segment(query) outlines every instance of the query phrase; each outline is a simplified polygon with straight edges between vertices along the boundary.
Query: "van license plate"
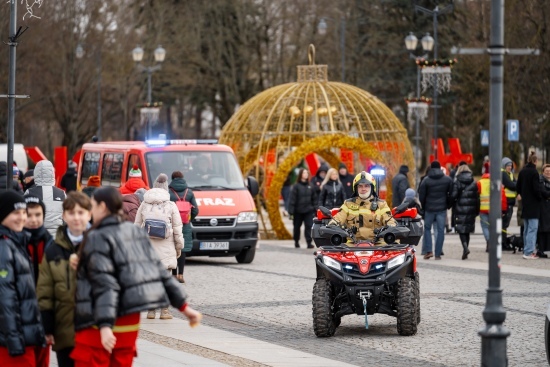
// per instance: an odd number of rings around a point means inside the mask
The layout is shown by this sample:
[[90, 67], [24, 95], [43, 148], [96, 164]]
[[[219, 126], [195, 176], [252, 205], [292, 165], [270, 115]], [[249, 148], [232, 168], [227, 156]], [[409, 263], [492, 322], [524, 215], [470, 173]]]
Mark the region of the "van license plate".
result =
[[229, 242], [200, 242], [200, 250], [228, 250], [229, 248]]

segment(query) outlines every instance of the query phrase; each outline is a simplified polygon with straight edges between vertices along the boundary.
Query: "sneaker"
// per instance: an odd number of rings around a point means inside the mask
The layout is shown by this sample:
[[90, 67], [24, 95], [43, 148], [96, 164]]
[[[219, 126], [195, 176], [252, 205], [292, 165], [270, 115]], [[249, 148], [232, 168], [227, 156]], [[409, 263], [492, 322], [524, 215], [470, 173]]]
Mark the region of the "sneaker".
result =
[[529, 255], [523, 255], [523, 258], [527, 260], [535, 260], [540, 258], [535, 254], [537, 253], [533, 253]]
[[173, 317], [168, 309], [169, 308], [162, 308], [161, 310], [160, 319], [165, 320], [170, 319], [174, 318]]
[[156, 311], [154, 310], [149, 310], [147, 314], [147, 319], [155, 319], [156, 315]]

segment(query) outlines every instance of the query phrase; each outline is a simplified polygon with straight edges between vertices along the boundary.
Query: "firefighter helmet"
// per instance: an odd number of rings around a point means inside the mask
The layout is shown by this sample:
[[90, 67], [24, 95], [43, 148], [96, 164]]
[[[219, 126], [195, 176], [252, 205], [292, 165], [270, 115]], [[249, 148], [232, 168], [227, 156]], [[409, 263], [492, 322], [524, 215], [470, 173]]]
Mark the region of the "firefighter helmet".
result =
[[375, 193], [376, 185], [375, 180], [371, 174], [364, 171], [362, 171], [356, 175], [353, 181], [353, 190], [356, 194], [357, 192], [357, 185], [360, 184], [366, 184], [371, 185], [372, 192]]

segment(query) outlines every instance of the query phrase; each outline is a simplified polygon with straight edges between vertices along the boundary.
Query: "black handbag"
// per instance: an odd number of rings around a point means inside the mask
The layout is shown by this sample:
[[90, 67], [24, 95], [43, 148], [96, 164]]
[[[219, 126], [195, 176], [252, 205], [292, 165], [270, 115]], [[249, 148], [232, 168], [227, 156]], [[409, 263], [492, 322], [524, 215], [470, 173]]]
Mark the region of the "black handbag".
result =
[[170, 229], [168, 224], [163, 220], [150, 219], [146, 219], [144, 223], [144, 227], [146, 230], [150, 238], [159, 239], [167, 239], [170, 234]]

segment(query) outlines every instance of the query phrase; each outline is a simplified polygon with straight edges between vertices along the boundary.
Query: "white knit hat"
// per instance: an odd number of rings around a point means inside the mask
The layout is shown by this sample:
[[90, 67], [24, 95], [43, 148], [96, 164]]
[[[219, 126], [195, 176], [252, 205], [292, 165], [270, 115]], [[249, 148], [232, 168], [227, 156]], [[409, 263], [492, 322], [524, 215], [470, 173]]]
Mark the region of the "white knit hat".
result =
[[133, 165], [132, 169], [129, 172], [129, 177], [137, 177], [141, 178], [142, 177], [142, 173], [138, 166], [137, 165]]

